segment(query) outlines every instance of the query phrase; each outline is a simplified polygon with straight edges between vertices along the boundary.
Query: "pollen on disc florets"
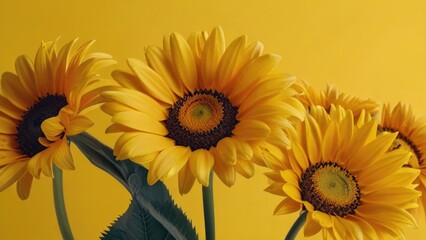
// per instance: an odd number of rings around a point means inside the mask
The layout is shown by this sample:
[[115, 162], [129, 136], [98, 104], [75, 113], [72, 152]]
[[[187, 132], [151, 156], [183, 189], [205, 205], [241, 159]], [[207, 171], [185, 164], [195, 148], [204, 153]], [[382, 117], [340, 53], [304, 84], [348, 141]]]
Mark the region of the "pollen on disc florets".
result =
[[166, 122], [166, 126], [169, 132], [168, 137], [174, 139], [177, 145], [188, 146], [193, 150], [200, 149], [208, 149], [215, 146], [222, 139], [226, 137], [232, 136], [232, 131], [238, 122], [236, 118], [238, 112], [238, 108], [232, 105], [229, 99], [222, 93], [212, 90], [203, 90], [205, 89], [185, 94], [182, 98], [175, 102], [173, 106], [169, 110], [169, 114]]
[[349, 214], [353, 214], [355, 210], [360, 204], [361, 193], [355, 176], [346, 169], [335, 162], [321, 162], [311, 166], [302, 174], [300, 182], [301, 193], [302, 199], [313, 205], [314, 209], [325, 213], [331, 215], [343, 217]]
[[23, 113], [21, 122], [17, 125], [17, 131], [16, 140], [19, 145], [19, 148], [21, 152], [29, 157], [31, 157], [35, 155], [46, 148], [46, 147], [39, 143], [38, 138], [41, 137], [45, 137], [45, 136], [41, 128], [43, 121], [51, 117], [58, 115], [59, 111], [68, 104], [66, 97], [62, 95], [53, 94], [47, 94], [46, 96], [40, 97]]

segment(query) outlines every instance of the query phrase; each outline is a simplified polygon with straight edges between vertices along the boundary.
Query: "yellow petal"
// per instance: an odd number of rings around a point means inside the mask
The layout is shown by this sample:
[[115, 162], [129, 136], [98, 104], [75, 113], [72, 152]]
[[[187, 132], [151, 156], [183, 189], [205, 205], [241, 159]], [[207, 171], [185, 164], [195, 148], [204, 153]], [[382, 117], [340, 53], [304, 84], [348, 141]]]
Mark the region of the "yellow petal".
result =
[[159, 180], [159, 178], [152, 169], [152, 167], [154, 163], [153, 160], [150, 164], [150, 165], [147, 177], [147, 181], [149, 185], [153, 185], [154, 184]]
[[29, 159], [28, 163], [28, 170], [32, 176], [36, 177], [38, 179], [40, 178], [41, 168], [40, 164], [41, 160], [40, 159], [42, 156], [44, 152], [45, 151], [42, 151], [38, 153], [34, 156]]
[[232, 139], [228, 137], [223, 139], [219, 141], [216, 148], [217, 150], [217, 154], [222, 161], [227, 164], [234, 165], [236, 164], [237, 160], [237, 152], [234, 141], [232, 141]]
[[2, 114], [0, 114], [0, 133], [7, 134], [16, 134], [17, 132], [17, 123], [13, 120], [7, 117], [6, 117]]
[[286, 183], [290, 183], [294, 185], [295, 186], [299, 186], [299, 179], [295, 172], [291, 170], [283, 170], [285, 171], [280, 171], [280, 174], [282, 178], [285, 182]]
[[38, 160], [38, 162], [37, 164], [39, 168], [44, 175], [48, 177], [53, 177], [53, 166], [52, 168], [53, 160], [53, 150], [57, 148], [59, 142], [60, 141], [56, 142], [55, 147], [51, 147], [46, 149], [41, 152], [42, 154]]
[[230, 187], [234, 184], [236, 175], [235, 174], [235, 170], [233, 166], [224, 163], [215, 156], [214, 169], [214, 170], [217, 175], [226, 186]]
[[321, 144], [323, 144], [322, 138], [322, 134], [318, 124], [314, 119], [310, 117], [305, 120], [305, 129], [307, 138], [307, 140], [305, 148], [307, 148], [308, 158], [310, 164], [314, 164], [320, 162], [321, 160]]
[[76, 116], [71, 120], [70, 124], [66, 130], [66, 134], [69, 136], [71, 136], [79, 134], [93, 126], [94, 124], [91, 120], [84, 116]]
[[48, 92], [54, 92], [54, 87], [55, 81], [53, 73], [52, 64], [50, 60], [50, 54], [51, 56], [49, 49], [55, 44], [52, 42], [48, 42], [46, 43], [42, 43], [40, 47], [37, 52], [34, 63], [35, 74], [36, 80], [36, 86], [41, 94], [44, 95]]
[[290, 163], [293, 169], [297, 174], [299, 176], [308, 168], [310, 164], [305, 152], [303, 148], [298, 143], [294, 142], [293, 142], [292, 146], [292, 150], [290, 150]]
[[151, 162], [157, 158], [159, 154], [159, 152], [153, 152], [145, 155], [134, 157], [131, 160], [135, 162], [144, 166], [147, 164]]
[[234, 167], [235, 171], [247, 178], [249, 178], [253, 177], [255, 172], [255, 168], [253, 162], [249, 160], [243, 160], [239, 159]]
[[191, 170], [188, 164], [186, 164], [179, 172], [178, 176], [179, 192], [181, 195], [189, 193], [195, 181], [195, 178], [191, 171]]
[[281, 172], [273, 171], [275, 172], [267, 172], [263, 174], [269, 179], [275, 182], [281, 182], [285, 183], [284, 182], [281, 176]]
[[245, 45], [247, 41], [247, 37], [244, 35], [232, 41], [224, 53], [218, 65], [217, 70], [217, 74], [216, 79], [219, 89], [223, 89], [230, 85], [233, 77], [236, 73], [238, 65], [239, 59], [243, 52]]
[[30, 93], [26, 92], [24, 87], [21, 83], [19, 79], [19, 77], [14, 74], [9, 72], [5, 72], [2, 76], [1, 83], [1, 87], [3, 95], [11, 102], [15, 105], [24, 110], [25, 110], [33, 104], [34, 100], [34, 96]]
[[310, 237], [318, 233], [322, 228], [317, 222], [312, 219], [312, 214], [310, 213], [308, 213], [306, 222], [304, 226], [304, 236], [306, 237]]
[[57, 146], [51, 146], [53, 152], [52, 157], [54, 165], [55, 164], [60, 168], [66, 170], [74, 170], [75, 168], [73, 159], [71, 153], [70, 148], [67, 142], [67, 140], [65, 137], [62, 140], [57, 142]]
[[168, 131], [164, 125], [149, 115], [141, 112], [131, 111], [126, 112], [121, 112], [114, 115], [112, 119], [113, 122], [118, 123], [124, 126], [137, 130], [145, 132], [159, 135], [164, 136], [168, 134]]
[[338, 130], [339, 127], [335, 121], [334, 121], [332, 122], [331, 122], [325, 133], [322, 145], [322, 157], [323, 161], [336, 161], [336, 153], [340, 146], [340, 136]]
[[151, 171], [154, 171], [156, 176], [163, 180], [169, 178], [182, 169], [182, 168], [187, 162], [191, 154], [191, 150], [187, 147], [179, 146], [175, 146], [168, 148], [164, 149], [153, 162], [151, 167]]
[[275, 182], [271, 184], [266, 188], [263, 190], [272, 194], [273, 194], [285, 197], [287, 197], [287, 196], [282, 189], [284, 183], [280, 182]]
[[32, 184], [33, 176], [28, 172], [26, 172], [17, 182], [17, 193], [21, 200], [24, 200], [28, 198], [29, 196]]
[[[192, 32], [188, 38], [188, 43], [190, 47], [192, 50], [197, 67], [197, 69], [200, 69], [202, 56], [204, 47], [206, 42], [208, 38], [208, 34], [205, 30], [201, 32]], [[201, 75], [199, 72], [199, 77], [201, 80]]]
[[314, 211], [312, 214], [312, 219], [318, 222], [322, 227], [327, 228], [332, 227], [333, 225], [333, 217], [320, 211]]
[[292, 213], [297, 211], [301, 209], [301, 203], [299, 202], [295, 202], [293, 199], [289, 198], [285, 198], [285, 199], [281, 201], [275, 209], [274, 211], [274, 215], [280, 215]]
[[420, 192], [413, 189], [405, 188], [387, 188], [385, 189], [381, 189], [377, 191], [367, 194], [363, 195], [363, 202], [380, 204], [384, 202], [393, 206], [397, 206], [405, 209], [418, 198], [421, 194]]
[[201, 63], [201, 76], [203, 84], [202, 88], [211, 88], [213, 82], [215, 78], [217, 67], [224, 51], [225, 51], [225, 39], [223, 31], [220, 27], [215, 27], [212, 31], [210, 35], [205, 44], [202, 56]]
[[231, 132], [235, 135], [240, 139], [248, 141], [252, 141], [263, 140], [263, 139], [267, 138], [270, 133], [270, 129], [269, 126], [264, 123], [260, 121], [254, 120], [241, 120], [235, 127], [235, 129]]
[[198, 182], [205, 186], [209, 186], [209, 178], [212, 168], [214, 164], [214, 159], [211, 153], [208, 151], [204, 149], [198, 149], [191, 153], [191, 155], [189, 159], [189, 163], [190, 169], [193, 175], [197, 178]]
[[240, 64], [245, 64], [253, 59], [258, 57], [262, 54], [264, 47], [262, 43], [257, 41], [247, 46], [244, 50], [243, 54], [241, 58], [242, 63]]
[[197, 75], [198, 75], [194, 58], [191, 49], [188, 44], [184, 37], [179, 34], [175, 33], [170, 35], [170, 40], [171, 52], [172, 64], [174, 68], [176, 74], [178, 78], [190, 92], [193, 92], [198, 85], [197, 82]]
[[120, 136], [115, 145], [114, 153], [117, 157], [117, 160], [121, 160], [145, 155], [150, 153], [162, 151], [163, 150], [175, 146], [175, 144], [173, 140], [165, 137], [147, 133], [137, 132], [139, 133], [125, 133], [121, 136]]
[[363, 147], [368, 143], [375, 139], [377, 135], [377, 122], [374, 120], [363, 125], [359, 130], [355, 131], [352, 139], [349, 145], [351, 146], [350, 149], [346, 150], [345, 154], [348, 158], [348, 162], [350, 162], [350, 160], [353, 156], [355, 154]]
[[42, 130], [46, 137], [49, 141], [56, 141], [64, 131], [64, 126], [63, 126], [59, 117], [52, 117], [43, 121], [41, 125]]
[[416, 221], [412, 215], [405, 210], [397, 207], [385, 204], [365, 204], [357, 207], [356, 214], [358, 214], [369, 222], [373, 222], [379, 224], [384, 225], [392, 223], [404, 226], [412, 227], [416, 227], [417, 225]]
[[19, 146], [19, 145], [16, 141], [16, 136], [14, 135], [4, 134], [0, 133], [0, 150], [13, 150], [18, 148]]
[[346, 217], [346, 218], [351, 221], [356, 222], [362, 230], [362, 233], [365, 237], [365, 239], [379, 239], [376, 233], [376, 231], [372, 226], [372, 225], [363, 219], [353, 214], [351, 214]]
[[0, 96], [0, 112], [1, 112], [10, 117], [17, 120], [21, 120], [24, 111], [16, 106], [12, 103], [8, 99], [1, 95]]
[[[66, 79], [68, 64], [69, 66], [69, 58], [71, 54], [71, 50], [73, 46], [78, 39], [73, 39], [73, 40], [69, 42], [61, 48], [59, 53], [58, 56], [58, 61], [56, 69], [56, 79]], [[58, 81], [57, 84], [57, 89], [64, 89], [65, 85], [68, 84], [66, 81]]]
[[107, 114], [112, 116], [116, 114], [117, 113], [122, 112], [135, 110], [135, 109], [117, 102], [106, 102], [100, 106], [101, 110], [105, 112]]
[[144, 89], [140, 79], [136, 76], [130, 73], [124, 71], [118, 70], [114, 70], [111, 74], [112, 78], [118, 82], [119, 84], [125, 88], [134, 90], [138, 91], [142, 91]]
[[141, 80], [142, 85], [144, 86], [143, 91], [144, 92], [160, 101], [170, 104], [173, 104], [174, 102], [173, 94], [166, 82], [153, 70], [144, 63], [137, 59], [131, 59], [133, 58], [127, 60], [130, 67], [133, 71]]
[[24, 160], [28, 160], [28, 158], [27, 156], [22, 154], [19, 150], [11, 150], [13, 151], [7, 150], [2, 150], [0, 153], [1, 157], [0, 158], [0, 166], [6, 165], [12, 163]]
[[[238, 83], [238, 88], [235, 88], [233, 92], [231, 93], [230, 98], [234, 98], [238, 99], [239, 97], [244, 96], [248, 94], [248, 90], [251, 89], [260, 78], [268, 75], [268, 74], [278, 63], [282, 59], [279, 55], [268, 54], [259, 57], [250, 62], [241, 72]], [[243, 98], [239, 98], [241, 100], [236, 102], [237, 106], [243, 102]]]
[[165, 120], [167, 115], [167, 110], [152, 98], [145, 94], [128, 89], [121, 88], [119, 91], [104, 91], [101, 95], [108, 100], [116, 102], [133, 109], [150, 115], [158, 120]]
[[380, 135], [373, 141], [367, 144], [354, 155], [353, 158], [348, 159], [348, 165], [354, 170], [358, 170], [370, 166], [380, 159], [383, 155], [389, 148], [396, 137], [397, 133], [389, 134], [384, 134]]
[[27, 165], [28, 165], [28, 161], [17, 161], [19, 162], [9, 164], [4, 166], [0, 167], [0, 191], [2, 191], [14, 183], [25, 174]]
[[287, 196], [298, 202], [299, 202], [303, 201], [301, 199], [300, 190], [298, 189], [298, 185], [294, 185], [290, 183], [285, 183], [283, 186], [283, 190]]
[[159, 75], [164, 79], [171, 90], [178, 96], [183, 96], [183, 87], [181, 83], [173, 75], [173, 69], [171, 64], [164, 52], [159, 48], [154, 46], [150, 46], [146, 48], [146, 54], [145, 54], [148, 65]]
[[250, 107], [261, 104], [270, 99], [275, 97], [280, 96], [280, 94], [285, 88], [286, 83], [282, 76], [274, 76], [274, 77], [261, 82], [251, 91], [250, 95], [243, 103], [239, 109], [239, 112], [244, 112], [253, 108]]
[[112, 123], [105, 131], [107, 133], [114, 133], [131, 132], [135, 132], [135, 130], [124, 126], [120, 124], [116, 123]]
[[[373, 184], [385, 178], [395, 174], [408, 160], [411, 154], [401, 149], [397, 149], [390, 152], [385, 153], [384, 156], [369, 167], [364, 168], [363, 171], [358, 172], [359, 178], [360, 183]], [[380, 174], [376, 173], [380, 170]], [[406, 183], [409, 184], [409, 182]]]
[[273, 124], [277, 125], [281, 124], [284, 120], [285, 118], [285, 114], [286, 110], [283, 105], [280, 104], [280, 102], [274, 102], [274, 104], [264, 104], [257, 107], [253, 107], [243, 113], [239, 112], [237, 118], [244, 119], [248, 119], [259, 120], [269, 124], [267, 125], [273, 125]]
[[23, 55], [16, 59], [15, 64], [16, 71], [21, 83], [25, 89], [26, 92], [33, 96], [36, 96], [40, 94], [37, 91], [35, 80], [35, 75], [33, 65], [31, 61], [27, 56]]

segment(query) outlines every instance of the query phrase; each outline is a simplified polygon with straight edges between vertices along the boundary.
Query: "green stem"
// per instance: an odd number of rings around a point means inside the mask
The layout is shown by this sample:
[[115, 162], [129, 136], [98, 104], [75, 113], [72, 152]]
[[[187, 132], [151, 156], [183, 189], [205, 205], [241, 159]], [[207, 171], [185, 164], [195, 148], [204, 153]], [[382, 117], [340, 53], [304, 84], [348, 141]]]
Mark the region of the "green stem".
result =
[[304, 224], [306, 220], [307, 215], [307, 211], [303, 209], [298, 218], [293, 225], [289, 231], [286, 237], [285, 236], [285, 240], [294, 240], [296, 237], [298, 233]]
[[63, 239], [66, 240], [72, 240], [74, 239], [72, 233], [68, 220], [65, 205], [64, 198], [63, 189], [62, 170], [57, 167], [53, 164], [53, 171], [54, 175], [53, 182], [53, 190], [55, 210], [58, 223], [61, 233]]
[[202, 188], [203, 200], [204, 216], [205, 228], [206, 240], [214, 240], [215, 238], [215, 223], [214, 210], [213, 189], [213, 174], [214, 176], [213, 170], [210, 174], [209, 182], [209, 186], [207, 187], [203, 186]]

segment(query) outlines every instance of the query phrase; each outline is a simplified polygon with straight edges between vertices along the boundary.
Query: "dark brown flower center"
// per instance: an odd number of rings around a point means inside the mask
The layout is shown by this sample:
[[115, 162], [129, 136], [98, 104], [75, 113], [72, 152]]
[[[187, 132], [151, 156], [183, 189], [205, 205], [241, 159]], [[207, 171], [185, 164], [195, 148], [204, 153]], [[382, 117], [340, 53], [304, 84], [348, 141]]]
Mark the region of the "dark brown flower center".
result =
[[170, 108], [168, 118], [166, 121], [166, 126], [169, 132], [168, 137], [174, 139], [177, 145], [188, 146], [193, 150], [200, 149], [209, 149], [217, 144], [222, 139], [232, 135], [232, 131], [238, 122], [236, 118], [238, 112], [238, 108], [232, 105], [230, 101], [223, 94], [216, 91], [208, 90], [198, 90], [193, 93], [187, 93]]
[[41, 127], [42, 122], [48, 118], [56, 116], [62, 108], [68, 104], [65, 96], [61, 95], [53, 95], [49, 94], [39, 98], [35, 101], [33, 105], [29, 107], [22, 117], [22, 121], [18, 124], [17, 128], [17, 132], [16, 141], [18, 142], [20, 151], [29, 157], [31, 157], [35, 155], [46, 148], [46, 147], [40, 144], [38, 140], [39, 137], [45, 137]]
[[346, 169], [335, 162], [323, 162], [310, 166], [302, 175], [300, 184], [302, 199], [312, 204], [314, 209], [325, 213], [331, 215], [343, 217], [349, 214], [353, 214], [355, 210], [360, 204], [361, 193], [355, 176]]

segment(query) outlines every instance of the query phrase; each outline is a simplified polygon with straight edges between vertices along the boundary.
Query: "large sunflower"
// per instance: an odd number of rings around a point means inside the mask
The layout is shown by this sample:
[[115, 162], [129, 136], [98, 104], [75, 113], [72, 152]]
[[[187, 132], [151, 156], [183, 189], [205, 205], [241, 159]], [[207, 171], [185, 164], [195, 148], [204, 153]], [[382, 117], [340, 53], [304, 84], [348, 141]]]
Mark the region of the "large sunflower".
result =
[[62, 169], [75, 169], [67, 141], [67, 136], [78, 134], [92, 126], [93, 122], [80, 114], [82, 110], [99, 101], [99, 94], [102, 88], [89, 87], [93, 90], [87, 91], [89, 86], [99, 81], [95, 71], [114, 62], [109, 55], [98, 53], [85, 55], [93, 41], [86, 42], [72, 54], [71, 50], [76, 40], [67, 44], [57, 53], [55, 49], [56, 42], [42, 43], [36, 55], [34, 63], [26, 56], [19, 56], [16, 61], [16, 73], [8, 72], [3, 73], [1, 81], [0, 106], [0, 192], [17, 181], [17, 191], [20, 198], [25, 200], [29, 195], [33, 177], [39, 178], [42, 171], [47, 176], [52, 177], [52, 163]]
[[323, 106], [326, 110], [330, 109], [331, 105], [339, 105], [346, 109], [351, 110], [355, 118], [357, 119], [363, 110], [374, 118], [377, 117], [380, 108], [378, 103], [371, 99], [370, 98], [366, 99], [357, 96], [351, 95], [345, 93], [340, 91], [335, 85], [327, 84], [327, 88], [325, 90], [319, 91], [315, 89], [306, 81], [302, 79], [298, 79], [295, 86], [299, 94], [298, 98], [304, 105], [307, 109], [312, 105], [318, 105]]
[[112, 75], [123, 88], [116, 91], [107, 91], [102, 94], [107, 101], [102, 107], [104, 111], [113, 116], [113, 123], [106, 131], [111, 132], [124, 132], [116, 142], [114, 152], [118, 159], [129, 159], [149, 166], [148, 182], [153, 183], [160, 179], [165, 179], [179, 172], [179, 188], [181, 193], [189, 192], [195, 180], [206, 186], [212, 169], [227, 186], [234, 185], [236, 171], [246, 177], [251, 177], [254, 173], [252, 158], [262, 162], [264, 149], [274, 148], [276, 143], [288, 148], [289, 142], [283, 129], [291, 126], [289, 119], [293, 117], [303, 117], [304, 106], [292, 96], [296, 93], [291, 87], [294, 80], [283, 75], [270, 73], [280, 60], [280, 56], [269, 54], [262, 54], [263, 45], [258, 42], [246, 46], [247, 39], [245, 35], [236, 39], [226, 48], [223, 30], [219, 27], [213, 29], [210, 35], [205, 32], [195, 32], [187, 39], [176, 33], [165, 36], [163, 49], [151, 46], [146, 48], [146, 63], [136, 59], [129, 59], [128, 64], [132, 72], [116, 71]]
[[[424, 210], [426, 206], [426, 130], [426, 122], [422, 119], [414, 116], [411, 106], [407, 104], [399, 103], [392, 109], [389, 104], [383, 104], [382, 118], [378, 128], [378, 132], [382, 132], [384, 131], [393, 133], [397, 132], [398, 134], [394, 142], [390, 148], [390, 150], [399, 149], [403, 149], [411, 152], [412, 154], [405, 166], [416, 169], [420, 169], [421, 172], [416, 181], [419, 190], [423, 193], [420, 199], [420, 204]], [[420, 215], [424, 216], [424, 212]]]
[[402, 229], [407, 226], [416, 226], [415, 220], [407, 210], [417, 207], [416, 199], [420, 194], [412, 183], [418, 174], [418, 170], [402, 167], [410, 157], [410, 153], [404, 150], [387, 151], [397, 135], [393, 133], [383, 133], [376, 136], [377, 121], [371, 120], [357, 127], [351, 111], [345, 112], [342, 107], [335, 108], [332, 104], [330, 116], [323, 107], [316, 107], [312, 109], [313, 113], [307, 116], [305, 121], [298, 130], [299, 137], [292, 138], [292, 149], [287, 151], [287, 158], [281, 171], [274, 171], [266, 175], [274, 182], [266, 190], [270, 192], [285, 197], [275, 210], [275, 214], [286, 214], [304, 209], [308, 212], [304, 230], [304, 236], [311, 236], [322, 230], [325, 239], [399, 239], [403, 237]]

